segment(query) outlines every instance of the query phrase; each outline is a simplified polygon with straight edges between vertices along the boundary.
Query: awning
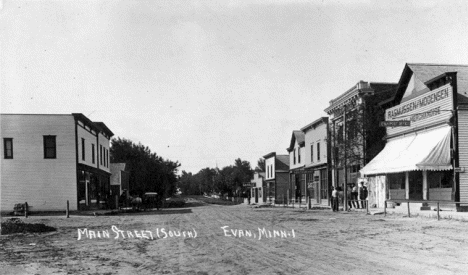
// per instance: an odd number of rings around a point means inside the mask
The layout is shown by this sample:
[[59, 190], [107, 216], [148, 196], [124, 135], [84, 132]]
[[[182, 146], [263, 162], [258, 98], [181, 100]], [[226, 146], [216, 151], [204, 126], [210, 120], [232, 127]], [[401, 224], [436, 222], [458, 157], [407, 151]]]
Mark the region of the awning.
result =
[[443, 127], [398, 138], [389, 141], [380, 153], [360, 171], [363, 176], [367, 175], [393, 173], [420, 170], [448, 170], [452, 169], [450, 154], [451, 126], [445, 126]]

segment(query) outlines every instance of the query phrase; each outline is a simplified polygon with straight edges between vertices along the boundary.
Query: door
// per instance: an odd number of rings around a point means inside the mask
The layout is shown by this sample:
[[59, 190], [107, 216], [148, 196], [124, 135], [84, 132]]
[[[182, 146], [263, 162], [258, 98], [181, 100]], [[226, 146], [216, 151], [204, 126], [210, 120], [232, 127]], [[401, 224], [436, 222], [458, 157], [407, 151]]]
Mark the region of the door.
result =
[[409, 199], [412, 200], [422, 200], [423, 198], [422, 189], [423, 191], [423, 182], [422, 184], [423, 179], [422, 172], [420, 171], [411, 171], [413, 172], [409, 172]]
[[258, 192], [258, 188], [255, 188], [255, 203], [258, 203], [258, 197], [259, 199]]

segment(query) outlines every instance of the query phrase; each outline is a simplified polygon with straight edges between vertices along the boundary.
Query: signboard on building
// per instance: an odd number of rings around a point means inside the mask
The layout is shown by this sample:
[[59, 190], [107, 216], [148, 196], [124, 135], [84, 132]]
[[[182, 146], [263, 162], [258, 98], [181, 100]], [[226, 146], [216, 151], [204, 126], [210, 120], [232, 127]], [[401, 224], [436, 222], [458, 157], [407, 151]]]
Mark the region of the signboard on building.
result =
[[411, 125], [409, 120], [395, 120], [393, 121], [381, 121], [379, 125], [381, 127], [394, 127], [405, 126], [409, 126]]
[[448, 120], [452, 117], [453, 103], [453, 91], [451, 86], [448, 84], [428, 92], [406, 101], [394, 107], [387, 109], [385, 113], [385, 121], [400, 121], [405, 120], [410, 122], [410, 126], [406, 127], [387, 127], [387, 135], [390, 136], [407, 130], [424, 126], [429, 126], [432, 124]]

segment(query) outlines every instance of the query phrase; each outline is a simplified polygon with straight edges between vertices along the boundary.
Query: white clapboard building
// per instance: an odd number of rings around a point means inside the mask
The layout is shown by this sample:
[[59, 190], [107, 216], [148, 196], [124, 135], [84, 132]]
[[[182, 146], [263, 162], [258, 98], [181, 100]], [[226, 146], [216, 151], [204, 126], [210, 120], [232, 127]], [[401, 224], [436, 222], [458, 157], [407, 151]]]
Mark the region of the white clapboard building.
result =
[[0, 114], [2, 147], [1, 152], [0, 203], [2, 212], [12, 212], [15, 204], [27, 202], [31, 211], [49, 211], [64, 210], [68, 200], [70, 205], [70, 210], [80, 210], [102, 208], [106, 208], [110, 195], [110, 160], [109, 151], [110, 139], [113, 135], [112, 131], [102, 122], [94, 122], [78, 112], [71, 114]]

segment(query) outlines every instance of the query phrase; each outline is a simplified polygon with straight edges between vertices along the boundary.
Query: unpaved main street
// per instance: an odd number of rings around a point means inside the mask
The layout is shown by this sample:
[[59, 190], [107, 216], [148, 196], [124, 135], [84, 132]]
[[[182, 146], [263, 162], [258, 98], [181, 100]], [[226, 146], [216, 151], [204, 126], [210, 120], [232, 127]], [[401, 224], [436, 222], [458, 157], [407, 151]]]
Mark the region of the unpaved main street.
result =
[[287, 208], [253, 208], [245, 205], [229, 206], [209, 205], [193, 201], [185, 209], [166, 209], [156, 213], [144, 213], [114, 216], [73, 216], [68, 219], [61, 217], [29, 217], [27, 222], [41, 222], [58, 228], [57, 232], [39, 234], [0, 236], [0, 274], [250, 274], [466, 274], [468, 267], [468, 250], [467, 223], [458, 221], [417, 218], [406, 218], [399, 216], [374, 216], [356, 212], [346, 213], [334, 213], [328, 210], [303, 210]]

